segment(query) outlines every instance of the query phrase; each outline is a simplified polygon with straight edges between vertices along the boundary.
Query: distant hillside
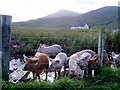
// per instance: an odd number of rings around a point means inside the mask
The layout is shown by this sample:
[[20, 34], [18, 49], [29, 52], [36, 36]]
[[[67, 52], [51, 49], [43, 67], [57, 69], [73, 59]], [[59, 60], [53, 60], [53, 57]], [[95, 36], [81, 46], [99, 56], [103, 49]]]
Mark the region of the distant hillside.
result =
[[[56, 28], [70, 28], [72, 26], [77, 26], [81, 24], [86, 23], [92, 28], [107, 28], [116, 29], [118, 26], [118, 7], [116, 6], [107, 6], [109, 7], [105, 7], [95, 10], [82, 14], [78, 15], [79, 14], [71, 11], [69, 11], [63, 10], [53, 14], [51, 14], [43, 18], [39, 18], [34, 20], [30, 20], [25, 22], [17, 22], [13, 23], [13, 27], [39, 27]], [[68, 14], [68, 12], [70, 13], [72, 14]]]
[[70, 16], [77, 16], [81, 14], [76, 12], [65, 10], [61, 10], [57, 12], [49, 15], [44, 18], [57, 18]]

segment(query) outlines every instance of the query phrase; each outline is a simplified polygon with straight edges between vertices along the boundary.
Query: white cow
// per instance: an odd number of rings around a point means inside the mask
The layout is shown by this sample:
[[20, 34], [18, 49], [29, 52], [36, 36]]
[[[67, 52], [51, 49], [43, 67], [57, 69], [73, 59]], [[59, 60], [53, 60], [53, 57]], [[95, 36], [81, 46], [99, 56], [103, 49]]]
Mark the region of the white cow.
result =
[[[57, 77], [56, 70], [58, 70], [58, 77], [60, 74], [61, 70], [65, 65], [67, 62], [67, 55], [65, 53], [61, 52], [60, 53], [59, 52], [53, 60], [52, 58], [51, 64], [49, 68], [54, 70], [55, 72], [55, 79]], [[65, 69], [64, 68], [64, 70], [65, 70]]]
[[120, 67], [120, 54], [116, 54], [113, 52], [112, 51], [112, 56], [113, 60], [117, 66], [118, 67]]
[[88, 68], [88, 61], [90, 60], [91, 56], [91, 54], [86, 52], [82, 54], [82, 55], [77, 52], [78, 53], [76, 53], [71, 56], [70, 55], [69, 66], [69, 75], [72, 76], [77, 76], [81, 78], [83, 78], [84, 74], [84, 71], [82, 70], [87, 70]]
[[78, 52], [81, 56], [83, 53], [90, 53], [91, 54], [91, 58], [92, 57], [97, 53], [89, 49], [84, 49], [86, 50], [82, 50]]
[[45, 46], [45, 44], [40, 44], [40, 45], [37, 51], [43, 53], [47, 54], [49, 56], [54, 56], [60, 52], [62, 51], [62, 49], [60, 45], [56, 44], [49, 46]]

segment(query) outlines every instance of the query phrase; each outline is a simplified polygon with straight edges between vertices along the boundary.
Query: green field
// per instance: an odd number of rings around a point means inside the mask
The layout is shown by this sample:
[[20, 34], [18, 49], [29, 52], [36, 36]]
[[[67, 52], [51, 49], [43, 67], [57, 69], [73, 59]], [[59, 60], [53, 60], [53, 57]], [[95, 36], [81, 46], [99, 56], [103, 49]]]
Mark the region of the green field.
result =
[[[13, 29], [12, 32], [12, 37], [11, 37], [13, 40], [17, 40], [19, 43], [19, 47], [15, 52], [21, 53], [25, 53], [30, 52], [33, 48], [36, 49], [37, 49], [40, 43], [45, 43], [47, 45], [57, 44], [61, 45], [65, 52], [71, 54], [77, 51], [85, 49], [91, 49], [95, 51], [97, 51], [98, 47], [98, 43], [99, 31], [102, 29], [97, 29], [91, 30], [93, 29], [87, 30], [55, 30], [49, 29], [29, 28], [30, 29], [26, 28], [28, 29]], [[105, 40], [105, 44], [104, 46], [106, 50], [109, 45], [111, 48], [115, 48], [112, 50], [118, 50], [120, 46], [120, 40], [119, 42], [120, 34], [120, 33], [112, 34], [111, 35], [111, 30], [109, 30], [105, 29], [105, 35], [104, 42]], [[106, 51], [110, 51], [109, 49]], [[22, 48], [27, 47], [24, 49]]]

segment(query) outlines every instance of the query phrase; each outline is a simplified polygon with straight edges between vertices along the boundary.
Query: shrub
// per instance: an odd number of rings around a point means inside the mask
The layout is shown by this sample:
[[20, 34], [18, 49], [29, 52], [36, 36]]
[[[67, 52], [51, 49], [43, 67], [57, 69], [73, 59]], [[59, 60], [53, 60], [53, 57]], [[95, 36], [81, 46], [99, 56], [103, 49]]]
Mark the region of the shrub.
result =
[[102, 67], [99, 74], [90, 80], [89, 79], [89, 83], [92, 83], [90, 87], [95, 88], [106, 88], [108, 90], [109, 89], [110, 90], [112, 88], [119, 88], [120, 86], [119, 87], [120, 79], [120, 70], [118, 69], [108, 67], [104, 66], [105, 67]]
[[93, 78], [94, 77], [88, 78], [90, 77], [86, 78], [85, 78], [81, 80], [80, 80], [73, 78], [72, 79], [68, 77], [62, 77], [58, 80], [54, 80], [56, 81], [52, 83], [50, 83], [43, 81], [34, 81], [26, 83], [22, 82], [15, 84], [8, 82], [3, 82], [3, 89], [7, 90], [7, 89], [9, 90], [10, 88], [14, 88], [21, 89], [19, 88], [26, 89], [24, 88], [30, 89], [28, 88], [33, 89], [37, 89], [35, 90], [39, 89], [37, 90], [42, 89], [48, 89], [55, 90], [53, 89], [57, 90], [55, 89], [62, 90], [60, 89], [75, 90], [80, 90], [78, 89], [87, 90], [102, 90], [100, 89], [105, 90], [113, 90], [111, 89], [119, 90], [120, 86], [120, 70], [118, 69], [114, 69], [109, 67], [103, 66], [105, 67], [100, 68], [100, 73]]
[[71, 79], [68, 77], [64, 77], [60, 78], [60, 79], [55, 81], [52, 85], [52, 88], [55, 89], [56, 89], [56, 88], [60, 90], [63, 89], [72, 90], [76, 89], [80, 89], [85, 88], [85, 86], [84, 82], [83, 82], [80, 80], [75, 79]]

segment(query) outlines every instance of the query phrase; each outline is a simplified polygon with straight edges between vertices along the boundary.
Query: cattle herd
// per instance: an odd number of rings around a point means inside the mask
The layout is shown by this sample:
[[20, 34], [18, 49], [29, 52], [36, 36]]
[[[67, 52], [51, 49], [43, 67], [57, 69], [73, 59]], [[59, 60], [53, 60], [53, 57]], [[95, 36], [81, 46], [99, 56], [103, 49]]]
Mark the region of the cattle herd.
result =
[[[48, 73], [50, 72], [54, 72], [54, 80], [57, 79], [58, 79], [62, 76], [68, 76], [72, 78], [73, 77], [75, 77], [79, 79], [83, 79], [85, 77], [95, 77], [93, 76], [99, 72], [98, 54], [95, 52], [89, 49], [83, 50], [80, 51], [75, 53], [68, 57], [66, 53], [62, 52], [62, 47], [60, 45], [56, 44], [55, 44], [51, 46], [47, 46], [44, 44], [40, 44], [40, 45], [36, 53], [33, 57], [27, 57], [24, 53], [23, 55], [23, 59], [21, 63], [20, 59], [16, 60], [14, 59], [10, 61], [10, 71], [12, 72], [19, 71], [20, 74], [20, 70], [22, 70], [26, 72], [22, 74], [19, 80], [24, 76], [28, 76], [30, 72], [31, 73], [33, 74], [33, 79], [41, 80], [39, 79], [41, 79], [40, 75], [44, 73], [45, 75], [45, 79], [47, 82], [48, 77]], [[111, 55], [112, 57], [110, 58], [107, 53], [105, 49], [104, 52], [103, 63], [110, 66], [116, 68], [114, 67], [119, 68], [120, 64], [120, 54], [115, 54], [113, 51]], [[11, 77], [13, 74], [10, 74], [10, 78]], [[51, 56], [54, 56], [54, 58], [51, 58]], [[12, 79], [14, 79], [13, 77]], [[18, 66], [15, 66], [16, 65]]]

